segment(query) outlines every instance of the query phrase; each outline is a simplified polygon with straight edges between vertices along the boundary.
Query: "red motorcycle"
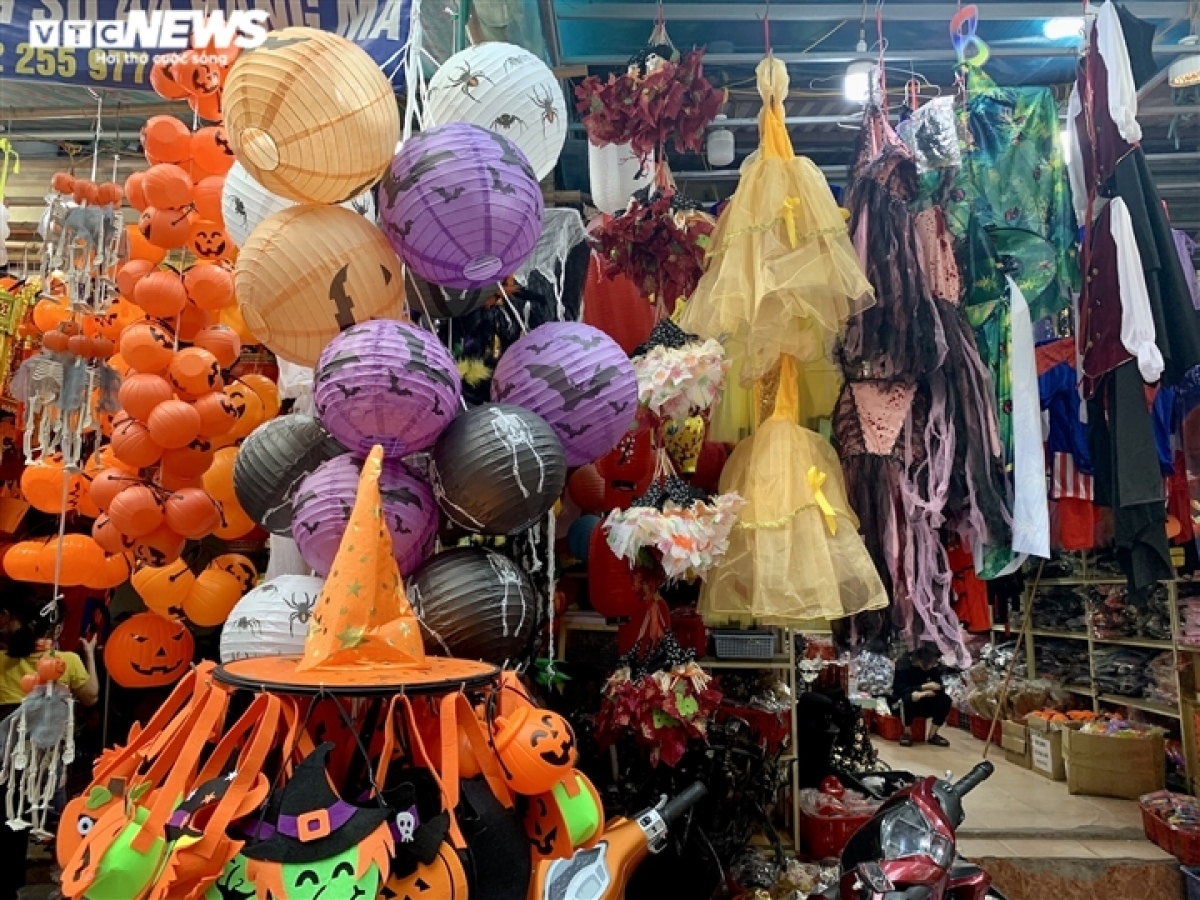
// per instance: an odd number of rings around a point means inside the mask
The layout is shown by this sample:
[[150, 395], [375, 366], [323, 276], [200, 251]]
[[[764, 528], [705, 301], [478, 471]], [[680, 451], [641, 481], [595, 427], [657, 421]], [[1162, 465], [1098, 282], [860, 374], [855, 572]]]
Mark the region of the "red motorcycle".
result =
[[841, 854], [841, 880], [823, 895], [824, 900], [1005, 900], [992, 886], [988, 872], [958, 857], [954, 833], [965, 817], [961, 798], [992, 775], [995, 766], [985, 760], [957, 783], [931, 777], [922, 778], [894, 794], [867, 824], [852, 836]]

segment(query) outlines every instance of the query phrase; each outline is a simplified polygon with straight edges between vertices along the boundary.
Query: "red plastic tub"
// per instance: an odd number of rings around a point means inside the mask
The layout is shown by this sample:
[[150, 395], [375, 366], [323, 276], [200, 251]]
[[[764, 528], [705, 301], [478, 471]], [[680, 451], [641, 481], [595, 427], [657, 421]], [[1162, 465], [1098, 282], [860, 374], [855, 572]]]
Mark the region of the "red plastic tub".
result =
[[815, 861], [839, 857], [847, 842], [858, 829], [871, 820], [872, 816], [828, 817], [813, 815], [800, 811], [800, 831], [803, 850], [808, 858]]
[[[991, 719], [987, 718], [971, 713], [969, 717], [971, 734], [980, 741], [988, 741], [988, 734], [991, 727]], [[998, 746], [1002, 746], [1002, 730], [1001, 723], [998, 721], [992, 735], [992, 743]]]
[[[897, 716], [887, 716], [875, 715], [872, 721], [872, 728], [875, 734], [886, 740], [895, 742], [899, 740], [903, 732], [903, 725], [901, 719]], [[926, 741], [926, 718], [915, 718], [912, 723], [911, 730], [913, 740], [918, 743]]]

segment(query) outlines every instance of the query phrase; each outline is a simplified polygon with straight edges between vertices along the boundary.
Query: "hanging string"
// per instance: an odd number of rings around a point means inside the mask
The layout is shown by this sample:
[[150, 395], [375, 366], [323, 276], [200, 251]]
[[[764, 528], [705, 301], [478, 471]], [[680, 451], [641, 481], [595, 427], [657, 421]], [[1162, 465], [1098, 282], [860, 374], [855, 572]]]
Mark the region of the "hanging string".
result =
[[90, 180], [95, 181], [97, 176], [102, 129], [103, 95], [89, 88], [88, 91], [97, 101], [97, 107], [92, 158], [91, 173]]
[[554, 547], [557, 523], [553, 506], [547, 514], [547, 572], [549, 605], [548, 610], [548, 655], [550, 672], [554, 672], [556, 629], [555, 625], [556, 611], [556, 563]]

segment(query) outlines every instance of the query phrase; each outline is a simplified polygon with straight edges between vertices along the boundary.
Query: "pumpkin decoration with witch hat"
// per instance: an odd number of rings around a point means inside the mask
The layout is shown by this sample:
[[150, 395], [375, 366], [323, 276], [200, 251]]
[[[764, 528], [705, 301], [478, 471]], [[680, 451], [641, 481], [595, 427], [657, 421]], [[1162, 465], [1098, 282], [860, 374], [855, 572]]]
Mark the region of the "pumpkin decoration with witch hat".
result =
[[387, 823], [389, 812], [385, 807], [359, 808], [343, 801], [331, 786], [326, 771], [326, 760], [335, 745], [325, 742], [301, 762], [274, 802], [266, 825], [271, 833], [266, 839], [245, 848], [248, 880], [256, 885], [259, 898], [281, 900], [356, 900], [376, 897], [389, 867], [395, 843]]

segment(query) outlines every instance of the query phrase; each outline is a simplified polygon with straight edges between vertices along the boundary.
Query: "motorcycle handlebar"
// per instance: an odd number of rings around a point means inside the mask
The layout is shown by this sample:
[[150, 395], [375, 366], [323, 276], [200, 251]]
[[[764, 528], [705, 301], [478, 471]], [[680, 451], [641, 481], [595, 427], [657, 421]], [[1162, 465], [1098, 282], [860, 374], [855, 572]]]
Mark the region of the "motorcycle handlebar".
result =
[[675, 797], [666, 802], [660, 811], [660, 815], [666, 825], [670, 827], [706, 796], [707, 792], [705, 785], [699, 782], [695, 782]]
[[954, 793], [961, 798], [984, 782], [994, 773], [995, 767], [990, 761], [984, 761], [977, 765], [965, 776], [953, 785]]

